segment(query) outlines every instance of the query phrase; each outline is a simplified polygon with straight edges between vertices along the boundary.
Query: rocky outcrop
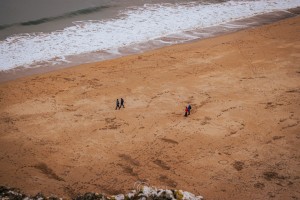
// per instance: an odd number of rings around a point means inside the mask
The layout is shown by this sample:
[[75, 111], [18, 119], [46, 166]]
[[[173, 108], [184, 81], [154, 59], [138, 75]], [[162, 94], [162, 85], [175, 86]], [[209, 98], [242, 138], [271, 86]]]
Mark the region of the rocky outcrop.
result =
[[[203, 196], [196, 196], [193, 194], [185, 191], [179, 190], [170, 190], [158, 189], [151, 187], [145, 186], [138, 190], [134, 190], [127, 194], [126, 195], [122, 194], [110, 196], [106, 196], [98, 193], [86, 193], [83, 195], [79, 195], [73, 200], [203, 200]], [[0, 199], [3, 200], [61, 200], [65, 198], [61, 198], [50, 196], [52, 197], [46, 197], [40, 193], [35, 196], [31, 197], [21, 193], [18, 189], [3, 187], [5, 186], [0, 186]]]

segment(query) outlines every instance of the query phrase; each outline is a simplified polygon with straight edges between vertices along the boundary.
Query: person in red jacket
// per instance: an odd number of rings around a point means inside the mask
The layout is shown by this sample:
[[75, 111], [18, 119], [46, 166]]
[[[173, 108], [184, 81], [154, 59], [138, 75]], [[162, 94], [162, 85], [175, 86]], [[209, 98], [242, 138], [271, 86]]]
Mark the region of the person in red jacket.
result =
[[187, 117], [188, 113], [188, 107], [186, 107], [185, 110], [185, 115], [183, 116]]

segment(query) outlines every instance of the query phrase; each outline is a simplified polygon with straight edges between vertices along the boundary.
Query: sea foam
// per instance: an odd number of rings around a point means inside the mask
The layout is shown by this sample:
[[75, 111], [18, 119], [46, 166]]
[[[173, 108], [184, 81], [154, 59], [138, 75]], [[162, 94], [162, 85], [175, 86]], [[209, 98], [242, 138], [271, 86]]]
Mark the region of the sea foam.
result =
[[[61, 30], [48, 33], [21, 34], [12, 36], [0, 42], [0, 70], [2, 71], [11, 69], [22, 66], [27, 67], [43, 62], [56, 63], [67, 62], [66, 57], [87, 53], [101, 51], [119, 54], [119, 49], [124, 47], [149, 41], [166, 36], [183, 34], [185, 31], [214, 26], [228, 22], [270, 12], [284, 10], [300, 6], [300, 0], [260, 0], [256, 1], [229, 1], [224, 3], [212, 4], [187, 3], [185, 4], [147, 4], [142, 7], [132, 7], [125, 10], [119, 14], [118, 18], [107, 20], [100, 20], [80, 21], [74, 22], [74, 25]], [[187, 39], [195, 39], [197, 36], [188, 35]]]

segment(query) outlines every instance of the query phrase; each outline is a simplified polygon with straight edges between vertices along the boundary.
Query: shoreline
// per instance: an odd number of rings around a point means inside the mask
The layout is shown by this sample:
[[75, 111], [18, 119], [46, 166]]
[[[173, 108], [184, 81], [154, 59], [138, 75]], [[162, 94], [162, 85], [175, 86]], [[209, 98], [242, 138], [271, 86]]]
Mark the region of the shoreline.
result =
[[[205, 199], [300, 199], [299, 165], [300, 95], [300, 43], [299, 32], [300, 16], [265, 25], [199, 41], [166, 47], [144, 53], [101, 62], [85, 64], [38, 75], [28, 76], [0, 84], [0, 184], [9, 187], [20, 188], [26, 195], [41, 192], [46, 195], [55, 195], [68, 198], [90, 191], [113, 195], [130, 191], [138, 180], [156, 188], [180, 189], [204, 196]], [[115, 100], [122, 97], [125, 101], [125, 108], [115, 110]], [[192, 104], [191, 116], [184, 118], [184, 109], [187, 104]]]
[[[183, 44], [190, 43], [217, 37], [252, 28], [266, 25], [289, 18], [297, 17], [300, 13], [300, 6], [286, 11], [279, 11], [257, 15], [249, 18], [237, 20], [235, 21], [199, 30], [199, 33], [207, 35], [196, 39], [194, 39], [177, 43], [175, 39], [169, 39], [169, 37], [162, 37], [162, 40], [170, 41], [172, 44], [154, 44], [155, 40], [151, 41], [149, 46], [148, 43], [136, 45], [133, 45], [133, 48], [129, 47], [125, 47], [122, 53], [118, 55], [114, 55], [106, 53], [91, 52], [86, 54], [70, 56], [71, 61], [66, 63], [56, 65], [42, 64], [37, 64], [42, 66], [35, 67], [33, 64], [32, 67], [18, 67], [10, 70], [0, 71], [0, 84], [9, 81], [28, 76], [41, 74], [59, 70], [62, 69], [87, 64], [102, 62], [107, 60], [111, 60], [126, 56], [142, 54], [147, 52], [170, 46]], [[138, 51], [132, 51], [135, 46], [143, 47], [144, 45], [148, 47], [145, 49], [141, 49]], [[186, 32], [194, 34], [198, 32], [197, 29], [193, 31], [188, 31]], [[101, 54], [102, 59], [97, 58]], [[160, 41], [160, 38], [156, 39]]]

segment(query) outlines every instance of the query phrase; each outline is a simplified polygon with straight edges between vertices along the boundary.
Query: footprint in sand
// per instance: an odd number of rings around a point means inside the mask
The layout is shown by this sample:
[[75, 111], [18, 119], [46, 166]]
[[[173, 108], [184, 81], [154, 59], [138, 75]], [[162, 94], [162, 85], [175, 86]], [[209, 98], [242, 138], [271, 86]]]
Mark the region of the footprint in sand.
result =
[[140, 165], [139, 161], [134, 159], [129, 155], [124, 154], [120, 154], [119, 157], [123, 160], [127, 162], [132, 165], [139, 166], [140, 166]]
[[178, 142], [174, 140], [165, 138], [161, 138], [161, 140], [167, 143], [176, 144], [178, 144]]
[[165, 170], [170, 170], [170, 168], [164, 161], [157, 159], [153, 162], [160, 167]]
[[160, 175], [159, 180], [160, 181], [166, 184], [171, 187], [175, 188], [177, 186], [177, 182], [169, 178], [168, 176], [164, 175]]
[[38, 163], [37, 165], [33, 166], [35, 168], [39, 170], [49, 178], [54, 179], [60, 181], [64, 181], [64, 179], [60, 177], [50, 168], [44, 163]]
[[244, 165], [244, 162], [240, 161], [234, 161], [236, 162], [232, 163], [233, 167], [238, 171], [241, 171], [244, 167], [245, 163]]

